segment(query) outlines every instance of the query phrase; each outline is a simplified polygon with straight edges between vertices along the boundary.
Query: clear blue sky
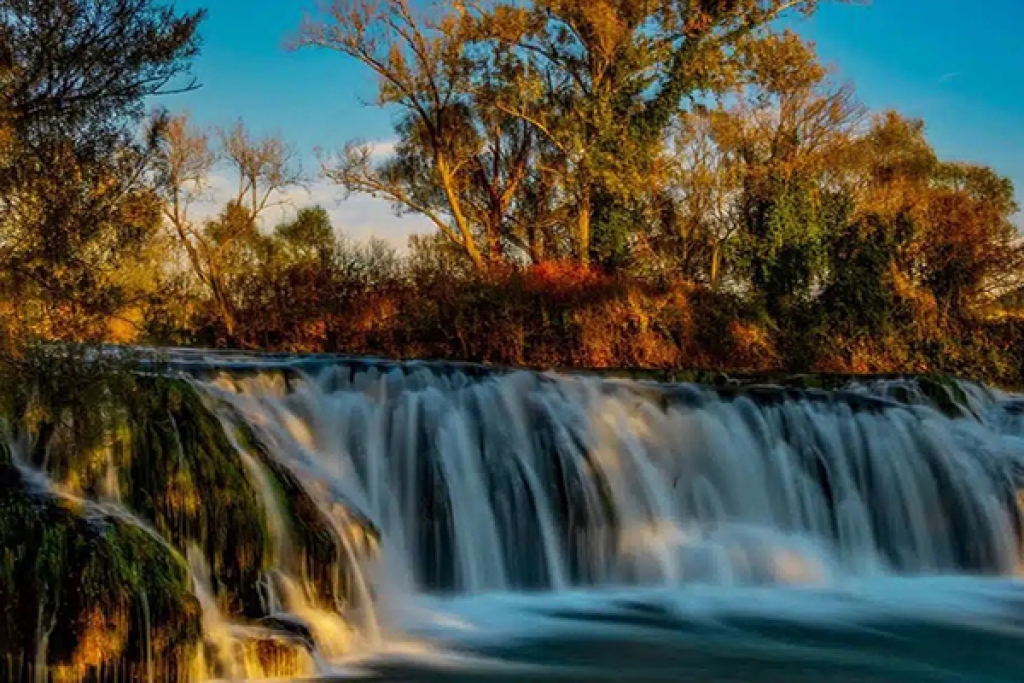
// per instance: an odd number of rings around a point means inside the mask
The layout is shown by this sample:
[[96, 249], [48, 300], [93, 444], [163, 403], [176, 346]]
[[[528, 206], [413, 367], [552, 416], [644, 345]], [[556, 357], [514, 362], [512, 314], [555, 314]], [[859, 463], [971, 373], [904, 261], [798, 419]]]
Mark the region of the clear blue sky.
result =
[[[823, 59], [837, 68], [840, 78], [854, 84], [863, 103], [874, 109], [893, 108], [926, 120], [931, 140], [944, 157], [987, 163], [1014, 180], [1021, 198], [1024, 192], [1024, 0], [874, 0], [869, 4], [845, 5], [826, 3], [813, 19], [797, 23], [800, 31], [816, 42]], [[302, 14], [318, 0], [178, 0], [180, 9], [207, 7], [209, 16], [203, 28], [204, 46], [195, 70], [204, 88], [164, 102], [174, 110], [189, 110], [202, 124], [223, 125], [241, 117], [260, 133], [278, 132], [308, 155], [315, 146], [334, 148], [352, 137], [383, 141], [391, 137], [390, 115], [364, 105], [372, 96], [374, 83], [364, 70], [339, 55], [323, 51], [287, 52], [283, 46], [301, 22]]]

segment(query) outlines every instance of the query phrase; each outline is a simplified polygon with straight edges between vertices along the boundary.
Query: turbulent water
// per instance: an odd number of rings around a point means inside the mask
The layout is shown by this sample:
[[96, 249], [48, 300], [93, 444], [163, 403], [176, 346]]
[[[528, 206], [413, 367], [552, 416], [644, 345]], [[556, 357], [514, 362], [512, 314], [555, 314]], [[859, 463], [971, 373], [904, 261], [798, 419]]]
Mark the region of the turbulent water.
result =
[[[353, 574], [353, 602], [338, 611], [312, 605], [302, 584], [308, 573], [262, 466], [237, 445], [269, 515], [275, 568], [267, 574], [267, 611], [308, 635], [308, 651], [288, 664], [297, 679], [484, 680], [900, 681], [1019, 681], [1024, 675], [1024, 587], [1017, 582], [1022, 560], [1022, 513], [1017, 492], [1024, 489], [1024, 408], [1016, 398], [966, 382], [933, 385], [931, 392], [905, 380], [877, 380], [830, 391], [759, 387], [713, 388], [525, 372], [498, 372], [471, 366], [316, 358], [209, 356], [174, 353], [169, 369], [192, 380], [231, 435], [245, 428], [275, 463], [291, 472], [347, 541], [345, 562]], [[204, 630], [225, 678], [255, 676], [239, 646], [245, 630], [220, 613], [208, 594], [208, 569], [198, 551], [188, 556], [204, 612]], [[378, 532], [379, 539], [353, 538], [353, 519]]]

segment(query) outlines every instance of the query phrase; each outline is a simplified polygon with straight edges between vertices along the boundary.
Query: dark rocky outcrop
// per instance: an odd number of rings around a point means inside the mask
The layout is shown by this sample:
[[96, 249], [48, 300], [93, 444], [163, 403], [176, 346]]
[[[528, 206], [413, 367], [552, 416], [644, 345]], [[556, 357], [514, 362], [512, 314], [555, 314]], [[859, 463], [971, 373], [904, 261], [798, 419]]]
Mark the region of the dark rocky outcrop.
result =
[[57, 496], [45, 491], [13, 465], [0, 465], [0, 680], [13, 682], [45, 680], [44, 670], [52, 681], [187, 681], [193, 678], [195, 658], [201, 639], [201, 616], [188, 571], [181, 557], [154, 534], [130, 519], [112, 515], [92, 504]]

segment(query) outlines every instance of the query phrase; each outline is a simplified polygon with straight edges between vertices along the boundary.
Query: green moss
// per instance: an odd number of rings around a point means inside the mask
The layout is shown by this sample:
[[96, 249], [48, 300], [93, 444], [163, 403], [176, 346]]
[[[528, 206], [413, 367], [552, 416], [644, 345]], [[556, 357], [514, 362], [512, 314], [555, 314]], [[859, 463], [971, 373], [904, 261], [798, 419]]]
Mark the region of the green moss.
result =
[[[274, 557], [261, 479], [247, 456], [240, 456], [218, 417], [188, 380], [123, 368], [82, 371], [68, 361], [69, 372], [48, 370], [45, 363], [23, 375], [0, 405], [0, 543], [0, 680], [34, 680], [38, 642], [46, 641], [46, 666], [54, 682], [132, 680], [152, 670], [154, 680], [185, 680], [195, 673], [190, 669], [199, 631], [198, 609], [181, 556], [197, 547], [207, 560], [212, 590], [223, 613], [231, 618], [256, 621], [266, 615], [266, 573]], [[377, 548], [377, 532], [364, 518], [341, 509], [321, 510], [289, 469], [273, 459], [249, 433], [242, 442], [261, 466], [277, 500], [270, 508], [281, 513], [290, 537], [286, 571], [304, 578], [315, 602], [327, 609], [344, 609], [357, 603], [356, 561]], [[29, 495], [7, 444], [12, 436], [26, 437], [28, 462], [83, 502], [41, 493]], [[138, 524], [102, 514], [91, 500], [117, 500], [117, 509], [138, 518]]]
[[[105, 385], [100, 377], [89, 376], [87, 402], [74, 398], [81, 382], [73, 377], [63, 386], [58, 378], [41, 382], [42, 389], [20, 404], [14, 417], [32, 437], [31, 461], [68, 489], [90, 500], [116, 494], [123, 506], [144, 520], [181, 553], [198, 546], [210, 569], [212, 587], [222, 611], [231, 616], [255, 619], [265, 615], [265, 572], [270, 566], [272, 549], [266, 510], [257, 484], [217, 418], [188, 380], [135, 373], [115, 373]], [[310, 596], [323, 606], [343, 608], [356, 600], [353, 561], [337, 529], [304, 490], [294, 475], [266, 454], [249, 433], [242, 441], [267, 471], [272, 486], [278, 490], [278, 505], [289, 518], [282, 521], [292, 535], [301, 559], [288, 569], [306, 578], [317, 594]], [[340, 525], [356, 555], [376, 547], [376, 530], [358, 515], [349, 515], [348, 523]]]
[[186, 380], [135, 373], [131, 367], [80, 369], [91, 362], [78, 358], [61, 364], [61, 371], [39, 367], [22, 378], [33, 388], [19, 387], [5, 406], [10, 419], [30, 436], [29, 461], [67, 489], [89, 500], [117, 495], [125, 506], [151, 525], [180, 552], [198, 545], [209, 563], [216, 594], [225, 613], [260, 617], [262, 576], [268, 562], [268, 539], [265, 514], [258, 495], [219, 422]]
[[174, 546], [183, 549], [194, 543], [202, 550], [210, 566], [214, 590], [225, 613], [258, 618], [262, 612], [261, 579], [270, 559], [266, 515], [255, 487], [216, 416], [207, 409], [198, 393], [185, 381], [160, 378], [141, 378], [129, 403], [131, 444], [126, 464], [120, 468], [121, 497], [126, 505], [152, 523]]
[[96, 508], [31, 490], [31, 486], [13, 466], [1, 465], [0, 470], [0, 680], [34, 680], [38, 644], [45, 639], [45, 655], [42, 661], [54, 681], [162, 680], [188, 681], [201, 637], [201, 617], [189, 575], [181, 557], [151, 533], [128, 520], [106, 516]]

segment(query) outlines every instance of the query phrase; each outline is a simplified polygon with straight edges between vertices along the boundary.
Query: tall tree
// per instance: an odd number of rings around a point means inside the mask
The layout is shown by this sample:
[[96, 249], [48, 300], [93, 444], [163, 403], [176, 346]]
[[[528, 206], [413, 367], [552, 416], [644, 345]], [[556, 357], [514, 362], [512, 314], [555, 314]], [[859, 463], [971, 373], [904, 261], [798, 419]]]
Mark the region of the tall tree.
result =
[[[193, 274], [208, 292], [216, 306], [219, 318], [229, 341], [234, 339], [237, 326], [235, 307], [231, 293], [233, 272], [244, 267], [249, 251], [260, 239], [259, 222], [269, 209], [281, 205], [283, 193], [301, 182], [302, 176], [295, 152], [279, 137], [254, 138], [241, 122], [218, 133], [219, 146], [215, 149], [210, 132], [194, 126], [187, 116], [176, 116], [169, 120], [158, 140], [158, 153], [155, 160], [155, 185], [163, 201], [165, 219], [182, 248]], [[212, 172], [223, 166], [236, 183], [237, 190], [214, 220], [197, 220], [190, 208], [199, 200], [206, 199]]]
[[106, 320], [121, 313], [135, 296], [121, 274], [143, 251], [156, 229], [154, 197], [145, 186], [145, 169], [155, 138], [135, 135], [145, 97], [194, 87], [187, 77], [189, 62], [198, 49], [197, 31], [203, 12], [179, 14], [167, 4], [145, 0], [1, 0], [0, 5], [0, 213], [0, 259], [6, 267], [0, 279], [0, 294], [32, 330], [58, 338], [85, 339], [103, 337]]
[[715, 139], [724, 156], [726, 172], [735, 174], [740, 186], [736, 196], [741, 221], [736, 252], [753, 288], [762, 295], [771, 312], [779, 314], [787, 299], [806, 298], [825, 275], [825, 246], [830, 234], [844, 222], [846, 202], [842, 194], [845, 159], [864, 119], [864, 111], [848, 87], [833, 84], [811, 48], [793, 33], [784, 32], [750, 45], [742, 56], [748, 74], [729, 107], [720, 107], [710, 113]]
[[[686, 105], [731, 83], [745, 48], [772, 36], [772, 23], [789, 11], [814, 12], [818, 1], [766, 0], [705, 0], [700, 2], [609, 0], [538, 0], [530, 4], [500, 3], [483, 16], [492, 39], [517, 46], [526, 66], [518, 72], [521, 81], [510, 92], [516, 96], [503, 104], [508, 112], [530, 123], [561, 156], [563, 173], [561, 181], [575, 224], [575, 252], [581, 264], [589, 264], [595, 230], [616, 232], [616, 217], [664, 175], [663, 151], [672, 123]], [[605, 243], [620, 243], [623, 238], [605, 235]]]
[[340, 156], [325, 163], [325, 174], [349, 190], [383, 196], [402, 210], [423, 214], [479, 268], [485, 266], [485, 257], [466, 202], [465, 189], [481, 164], [476, 163], [483, 145], [471, 103], [474, 73], [472, 60], [468, 59], [458, 11], [439, 11], [440, 2], [430, 4], [434, 14], [418, 13], [411, 0], [334, 0], [324, 11], [306, 20], [298, 44], [333, 49], [364, 64], [379, 77], [377, 105], [397, 107], [401, 111], [400, 140], [397, 153], [390, 163], [378, 164], [371, 145], [350, 143]]

